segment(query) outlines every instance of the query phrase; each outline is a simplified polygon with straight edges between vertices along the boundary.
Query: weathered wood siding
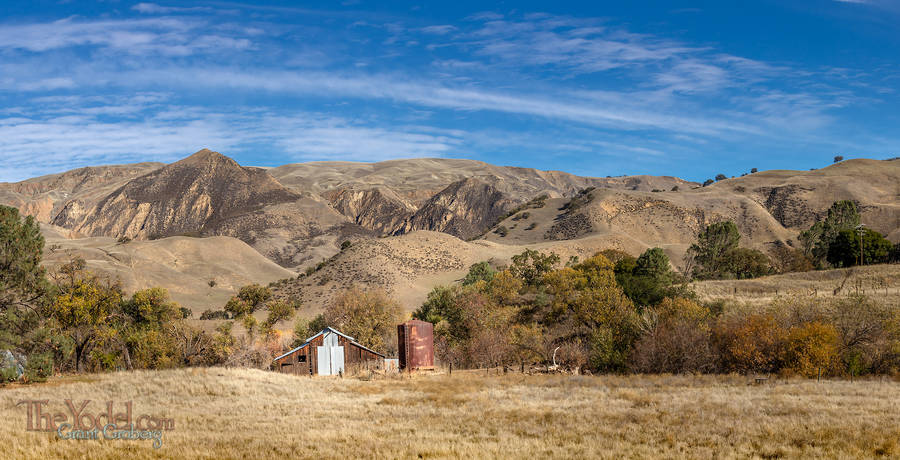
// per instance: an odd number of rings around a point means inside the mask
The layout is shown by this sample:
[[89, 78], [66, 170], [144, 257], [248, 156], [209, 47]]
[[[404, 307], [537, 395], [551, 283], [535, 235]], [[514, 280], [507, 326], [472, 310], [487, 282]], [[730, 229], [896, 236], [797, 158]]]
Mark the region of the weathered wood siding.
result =
[[[313, 339], [303, 347], [288, 354], [275, 361], [273, 366], [275, 371], [300, 375], [318, 375], [317, 347], [324, 346], [324, 333]], [[351, 365], [364, 364], [367, 362], [383, 360], [382, 356], [363, 348], [342, 336], [338, 334], [338, 345], [343, 347], [345, 369]]]

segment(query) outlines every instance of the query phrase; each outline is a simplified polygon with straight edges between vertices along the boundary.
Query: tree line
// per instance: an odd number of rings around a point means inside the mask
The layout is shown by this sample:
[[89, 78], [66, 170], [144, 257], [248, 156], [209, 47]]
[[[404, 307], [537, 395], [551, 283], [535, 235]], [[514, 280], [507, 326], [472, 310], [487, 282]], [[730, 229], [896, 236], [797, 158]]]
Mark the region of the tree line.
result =
[[440, 361], [467, 368], [556, 364], [579, 371], [602, 372], [679, 373], [761, 372], [811, 376], [880, 374], [900, 371], [900, 315], [896, 310], [864, 296], [829, 299], [784, 296], [761, 308], [721, 302], [700, 303], [678, 274], [672, 272], [663, 250], [653, 247], [636, 259], [620, 251], [606, 250], [584, 261], [571, 260], [563, 266], [558, 255], [528, 250], [514, 257], [510, 266], [495, 268], [485, 261], [474, 265], [459, 284], [435, 287], [413, 317], [434, 323], [436, 352]]

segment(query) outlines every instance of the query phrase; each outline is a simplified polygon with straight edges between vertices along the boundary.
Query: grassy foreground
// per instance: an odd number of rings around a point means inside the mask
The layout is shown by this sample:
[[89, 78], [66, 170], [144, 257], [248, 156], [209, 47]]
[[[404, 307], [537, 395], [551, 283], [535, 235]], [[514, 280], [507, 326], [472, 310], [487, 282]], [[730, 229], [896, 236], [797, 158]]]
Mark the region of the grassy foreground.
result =
[[[900, 383], [888, 379], [852, 382], [792, 380], [763, 385], [748, 385], [749, 378], [738, 376], [569, 376], [485, 375], [484, 371], [369, 380], [297, 377], [255, 370], [214, 368], [133, 372], [52, 379], [47, 384], [0, 388], [0, 457], [5, 458], [406, 458], [413, 457], [590, 458], [697, 457], [741, 458], [818, 457], [845, 458], [900, 457]], [[64, 411], [63, 399], [92, 400], [93, 413], [101, 412], [105, 401], [133, 401], [135, 415], [145, 413], [175, 419], [175, 429], [164, 433], [162, 447], [154, 450], [150, 441], [88, 440], [60, 440], [55, 433], [26, 432], [26, 408], [15, 404], [21, 399], [50, 399], [50, 410]]]

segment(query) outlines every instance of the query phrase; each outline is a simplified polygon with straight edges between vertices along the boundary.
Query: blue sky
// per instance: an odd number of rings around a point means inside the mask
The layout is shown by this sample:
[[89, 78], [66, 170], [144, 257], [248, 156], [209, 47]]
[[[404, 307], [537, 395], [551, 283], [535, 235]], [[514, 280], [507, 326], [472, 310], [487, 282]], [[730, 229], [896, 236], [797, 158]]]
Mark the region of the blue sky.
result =
[[498, 164], [561, 170], [583, 175], [655, 174], [702, 180], [716, 174], [737, 175], [750, 169], [807, 169], [831, 163], [831, 156], [889, 158], [900, 154], [900, 0], [719, 1], [547, 2], [268, 2], [54, 2], [6, 0], [0, 7], [0, 181], [10, 181], [91, 165], [148, 161], [172, 162], [206, 146], [248, 165], [269, 166], [312, 160], [376, 161], [418, 157], [472, 158]]

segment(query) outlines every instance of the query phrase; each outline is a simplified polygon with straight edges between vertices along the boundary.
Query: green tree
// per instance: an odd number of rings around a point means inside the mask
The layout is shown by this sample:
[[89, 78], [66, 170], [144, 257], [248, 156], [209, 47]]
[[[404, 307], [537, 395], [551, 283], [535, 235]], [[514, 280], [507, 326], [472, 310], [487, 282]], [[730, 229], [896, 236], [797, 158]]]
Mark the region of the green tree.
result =
[[41, 264], [44, 239], [40, 232], [39, 226], [32, 216], [21, 218], [17, 209], [0, 205], [0, 310], [4, 311], [11, 308], [36, 308], [43, 300], [49, 289], [45, 271]]
[[830, 246], [835, 240], [841, 231], [855, 229], [860, 223], [860, 217], [855, 203], [848, 200], [834, 202], [830, 208], [824, 221], [815, 223], [811, 228], [801, 233], [799, 237], [802, 246], [805, 252], [818, 266], [822, 266], [826, 261]]
[[669, 259], [665, 253], [661, 248], [656, 247], [648, 249], [637, 259], [634, 271], [636, 275], [653, 277], [659, 279], [668, 279], [671, 275], [670, 263]]
[[687, 252], [688, 259], [692, 261], [694, 266], [694, 277], [703, 279], [720, 277], [725, 271], [726, 260], [724, 256], [729, 251], [737, 248], [740, 240], [740, 235], [736, 226], [733, 221], [725, 221], [708, 225], [698, 236], [697, 243], [691, 245]]
[[871, 264], [884, 263], [889, 261], [893, 245], [878, 232], [868, 229], [862, 229], [862, 237], [857, 230], [842, 230], [829, 246], [827, 257], [828, 262], [835, 266], [842, 267], [854, 266], [860, 264], [860, 237], [862, 241], [862, 254], [865, 264]]
[[726, 252], [723, 258], [725, 266], [724, 271], [729, 274], [728, 278], [741, 279], [746, 279], [755, 278], [768, 275], [773, 272], [769, 258], [759, 250], [746, 248], [734, 248]]
[[267, 318], [263, 324], [263, 331], [268, 334], [271, 331], [275, 324], [281, 321], [288, 320], [293, 316], [295, 312], [300, 306], [299, 302], [295, 301], [276, 300], [269, 302], [266, 306], [268, 313]]
[[462, 285], [465, 286], [473, 284], [479, 281], [484, 281], [489, 282], [496, 275], [497, 271], [493, 269], [489, 263], [484, 261], [472, 265], [469, 270], [469, 271], [462, 281]]
[[0, 206], [0, 350], [7, 350], [25, 355], [29, 363], [44, 363], [30, 372], [30, 381], [46, 378], [47, 359], [51, 359], [49, 366], [52, 371], [53, 364], [51, 351], [56, 355], [62, 354], [66, 339], [53, 333], [42, 313], [43, 308], [51, 297], [51, 286], [46, 277], [46, 273], [41, 264], [44, 242], [38, 223], [30, 216], [22, 218], [16, 208]]

